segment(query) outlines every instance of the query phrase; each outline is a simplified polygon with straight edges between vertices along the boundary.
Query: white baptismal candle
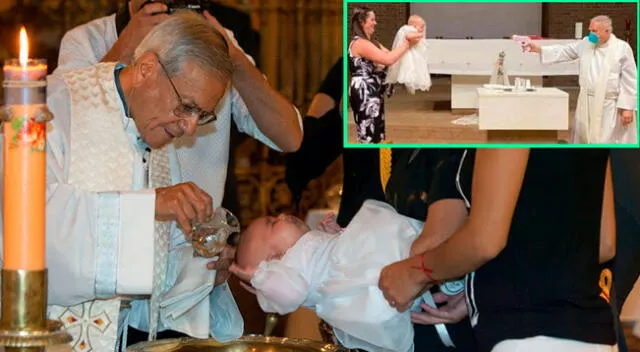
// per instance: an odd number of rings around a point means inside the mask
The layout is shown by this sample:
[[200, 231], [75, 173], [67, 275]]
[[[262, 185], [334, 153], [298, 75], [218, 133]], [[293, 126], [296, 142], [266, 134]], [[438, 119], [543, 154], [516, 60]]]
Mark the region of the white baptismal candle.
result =
[[581, 22], [579, 22], [575, 24], [575, 39], [582, 39], [582, 29], [583, 27]]

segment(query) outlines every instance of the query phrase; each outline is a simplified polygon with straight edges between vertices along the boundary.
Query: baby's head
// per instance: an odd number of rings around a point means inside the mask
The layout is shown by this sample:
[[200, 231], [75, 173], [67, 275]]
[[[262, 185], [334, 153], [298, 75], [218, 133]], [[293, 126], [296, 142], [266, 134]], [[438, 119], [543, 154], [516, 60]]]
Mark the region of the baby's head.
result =
[[408, 20], [407, 24], [414, 27], [420, 32], [424, 32], [426, 29], [426, 24], [425, 20], [421, 17], [417, 15], [411, 15]]
[[238, 244], [236, 251], [236, 264], [241, 268], [248, 268], [257, 267], [262, 261], [280, 258], [284, 255], [289, 248], [293, 247], [299, 238], [310, 230], [308, 226], [300, 219], [291, 215], [281, 214], [276, 217], [267, 216], [259, 218], [253, 221], [241, 235]]

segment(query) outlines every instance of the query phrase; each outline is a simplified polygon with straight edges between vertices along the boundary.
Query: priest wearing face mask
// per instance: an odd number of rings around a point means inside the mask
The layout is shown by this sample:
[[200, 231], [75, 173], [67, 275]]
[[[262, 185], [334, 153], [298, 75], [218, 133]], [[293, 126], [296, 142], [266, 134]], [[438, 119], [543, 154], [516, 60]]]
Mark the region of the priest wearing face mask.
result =
[[572, 135], [572, 143], [591, 144], [637, 143], [637, 123], [636, 119], [637, 99], [636, 83], [637, 69], [633, 52], [628, 43], [617, 38], [612, 32], [612, 20], [607, 16], [601, 15], [591, 19], [589, 27], [590, 34], [582, 40], [565, 45], [542, 46], [532, 43], [525, 44], [524, 47], [532, 52], [540, 53], [542, 63], [547, 64], [570, 61], [580, 59], [579, 83], [580, 89]]

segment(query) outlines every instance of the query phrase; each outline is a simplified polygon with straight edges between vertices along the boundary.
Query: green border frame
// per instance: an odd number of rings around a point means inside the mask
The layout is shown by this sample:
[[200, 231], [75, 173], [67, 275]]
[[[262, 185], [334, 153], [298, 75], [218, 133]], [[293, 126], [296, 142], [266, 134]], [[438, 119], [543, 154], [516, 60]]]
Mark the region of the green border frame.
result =
[[[343, 0], [343, 78], [343, 147], [348, 148], [456, 148], [640, 148], [640, 121], [637, 119], [638, 135], [638, 144], [510, 144], [487, 143], [479, 144], [399, 144], [394, 143], [390, 144], [350, 144], [348, 141], [348, 122], [351, 117], [348, 113], [349, 102], [348, 97], [349, 82], [348, 81], [348, 46], [350, 37], [348, 31], [348, 3], [418, 3], [441, 2], [463, 2], [467, 3], [474, 2], [492, 2], [553, 3], [553, 2], [564, 3], [572, 2], [576, 3], [634, 3], [638, 4], [639, 0], [610, 0], [596, 1], [552, 0], [545, 1], [525, 0], [514, 1], [502, 0], [489, 0], [479, 1], [471, 0], [449, 1], [430, 1], [426, 0], [406, 1], [380, 0], [375, 1], [359, 0]], [[636, 6], [636, 51], [640, 44], [640, 38], [638, 35], [638, 27], [640, 24], [640, 13]], [[638, 99], [638, 105], [640, 105], [640, 99]], [[638, 68], [638, 61], [636, 65]]]

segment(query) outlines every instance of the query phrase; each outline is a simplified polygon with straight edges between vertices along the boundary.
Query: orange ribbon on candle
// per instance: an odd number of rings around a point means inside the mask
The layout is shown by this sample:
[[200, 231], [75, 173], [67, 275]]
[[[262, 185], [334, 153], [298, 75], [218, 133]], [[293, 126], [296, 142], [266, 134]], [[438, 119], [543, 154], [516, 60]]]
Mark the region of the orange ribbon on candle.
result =
[[28, 60], [28, 43], [26, 31], [23, 26], [20, 33], [20, 60], [7, 60], [3, 68], [4, 80], [5, 103], [10, 110], [10, 119], [4, 123], [3, 150], [4, 166], [3, 215], [4, 227], [3, 250], [4, 268], [10, 270], [43, 270], [45, 266], [45, 234], [46, 140], [46, 122], [38, 118], [46, 108], [46, 80], [47, 68], [45, 60]]

